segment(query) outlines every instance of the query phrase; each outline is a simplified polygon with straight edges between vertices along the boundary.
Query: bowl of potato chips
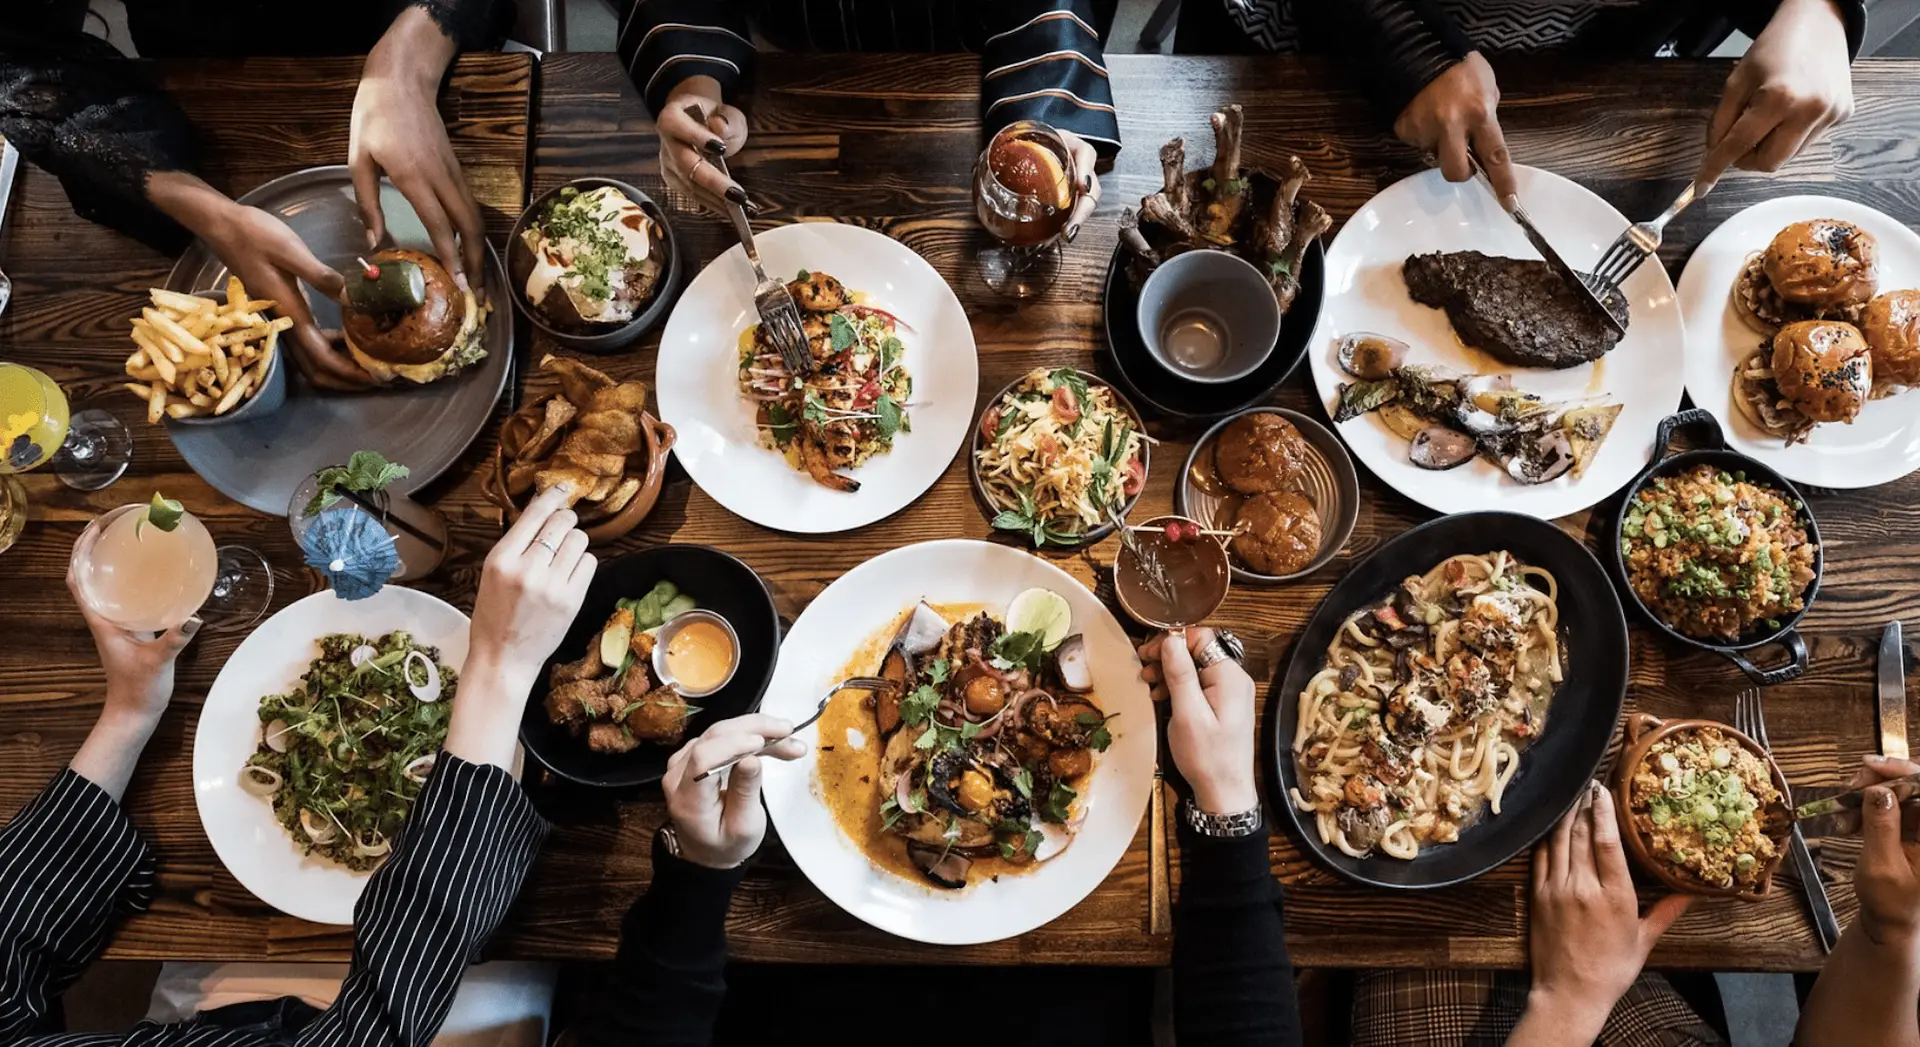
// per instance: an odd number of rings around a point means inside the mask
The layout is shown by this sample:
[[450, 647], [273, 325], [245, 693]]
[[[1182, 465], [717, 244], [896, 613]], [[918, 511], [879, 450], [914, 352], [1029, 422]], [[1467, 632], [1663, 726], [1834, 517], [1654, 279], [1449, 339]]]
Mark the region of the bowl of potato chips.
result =
[[288, 317], [270, 317], [275, 301], [251, 298], [239, 278], [229, 277], [226, 288], [186, 294], [158, 288], [149, 289], [150, 301], [131, 322], [131, 337], [137, 348], [126, 360], [125, 371], [132, 380], [123, 387], [146, 402], [149, 423], [169, 422], [187, 425], [216, 425], [263, 417], [277, 411], [287, 399], [287, 379], [277, 340], [294, 322]]

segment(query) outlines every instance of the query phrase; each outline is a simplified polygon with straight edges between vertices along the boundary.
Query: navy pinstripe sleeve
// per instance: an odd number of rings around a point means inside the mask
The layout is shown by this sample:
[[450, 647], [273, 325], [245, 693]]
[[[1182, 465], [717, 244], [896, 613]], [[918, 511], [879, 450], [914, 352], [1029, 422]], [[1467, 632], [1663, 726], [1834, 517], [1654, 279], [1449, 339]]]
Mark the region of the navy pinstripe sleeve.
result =
[[988, 35], [983, 45], [982, 120], [989, 134], [1017, 120], [1032, 119], [1078, 134], [1108, 158], [1119, 150], [1121, 142], [1111, 88], [1090, 0], [1007, 0], [990, 6]]
[[117, 803], [95, 784], [67, 769], [0, 832], [0, 1044], [14, 1044], [33, 1032], [48, 1012], [49, 1001], [73, 982], [100, 949], [117, 915], [147, 907], [156, 881], [153, 856]]
[[721, 85], [724, 100], [733, 101], [751, 69], [755, 51], [746, 19], [734, 4], [721, 0], [634, 0], [620, 27], [616, 49], [631, 78], [640, 91], [650, 111], [657, 114], [674, 87], [687, 78], [698, 75], [712, 76]]
[[353, 964], [332, 1007], [299, 1032], [298, 1047], [427, 1047], [444, 1021], [463, 970], [475, 960], [515, 898], [549, 828], [504, 769], [470, 764], [442, 751], [435, 771], [413, 806], [392, 857], [374, 876], [356, 907]]

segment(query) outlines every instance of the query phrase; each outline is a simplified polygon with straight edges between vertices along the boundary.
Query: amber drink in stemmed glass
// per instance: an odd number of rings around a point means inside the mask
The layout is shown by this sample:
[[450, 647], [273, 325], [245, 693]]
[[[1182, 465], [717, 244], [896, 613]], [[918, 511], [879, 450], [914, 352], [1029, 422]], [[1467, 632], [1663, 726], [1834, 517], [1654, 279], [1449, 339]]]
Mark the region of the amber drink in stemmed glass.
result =
[[974, 197], [981, 226], [998, 242], [979, 252], [983, 280], [993, 291], [1013, 298], [1027, 298], [1044, 292], [1056, 278], [1060, 262], [1060, 238], [1077, 197], [1077, 174], [1069, 151], [1056, 129], [1036, 121], [1018, 121], [997, 132], [977, 162], [974, 175]]

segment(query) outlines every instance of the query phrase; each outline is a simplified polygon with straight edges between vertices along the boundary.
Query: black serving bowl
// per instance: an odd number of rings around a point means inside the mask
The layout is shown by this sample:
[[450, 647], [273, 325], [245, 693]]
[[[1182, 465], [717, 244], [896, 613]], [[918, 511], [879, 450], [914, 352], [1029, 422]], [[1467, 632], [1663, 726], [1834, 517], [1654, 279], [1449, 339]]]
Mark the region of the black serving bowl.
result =
[[1117, 384], [1136, 400], [1162, 414], [1180, 419], [1205, 419], [1223, 416], [1264, 401], [1303, 360], [1323, 302], [1325, 257], [1323, 244], [1316, 238], [1303, 257], [1298, 295], [1282, 320], [1274, 350], [1258, 368], [1242, 378], [1222, 383], [1196, 382], [1174, 375], [1157, 361], [1142, 339], [1137, 320], [1139, 291], [1126, 274], [1128, 257], [1125, 247], [1116, 247], [1106, 278], [1103, 302], [1103, 324], [1106, 346], [1118, 378]]
[[578, 660], [595, 640], [620, 599], [642, 597], [661, 579], [669, 580], [696, 600], [698, 607], [718, 613], [732, 625], [740, 644], [740, 663], [732, 680], [719, 691], [691, 703], [701, 709], [687, 723], [685, 737], [691, 740], [715, 722], [755, 711], [773, 677], [782, 632], [771, 592], [755, 572], [736, 557], [708, 546], [669, 544], [646, 548], [600, 565], [577, 618], [539, 676], [523, 716], [520, 737], [527, 754], [553, 774], [572, 783], [596, 787], [621, 788], [652, 783], [662, 778], [674, 746], [646, 743], [626, 754], [595, 753], [566, 729], [552, 724], [545, 713], [548, 674], [554, 664]]
[[[1695, 407], [1669, 416], [1660, 421], [1649, 466], [1629, 485], [1609, 529], [1609, 562], [1623, 601], [1630, 601], [1653, 627], [1679, 643], [1722, 654], [1736, 664], [1754, 684], [1763, 686], [1787, 682], [1805, 673], [1810, 661], [1807, 646], [1798, 632], [1798, 625], [1812, 607], [1823, 575], [1824, 551], [1816, 523], [1802, 493], [1781, 474], [1758, 460], [1729, 448], [1718, 422], [1709, 411]], [[1732, 643], [1695, 638], [1672, 627], [1643, 602], [1628, 582], [1622, 534], [1626, 515], [1640, 492], [1657, 479], [1672, 476], [1703, 463], [1725, 472], [1744, 471], [1750, 481], [1772, 488], [1788, 501], [1798, 505], [1797, 515], [1815, 548], [1814, 575], [1803, 595], [1803, 608], [1780, 621], [1779, 628], [1766, 627], [1764, 622]], [[1742, 653], [1774, 642], [1785, 646], [1789, 660], [1778, 666], [1763, 670]], [[1702, 446], [1667, 457], [1674, 433], [1681, 428], [1696, 428], [1705, 438]]]
[[[1535, 845], [1585, 793], [1615, 736], [1628, 681], [1630, 646], [1623, 610], [1603, 567], [1586, 546], [1551, 523], [1517, 513], [1483, 511], [1444, 516], [1399, 535], [1348, 571], [1318, 606], [1269, 692], [1270, 751], [1277, 784], [1273, 805], [1283, 810], [1299, 845], [1339, 875], [1360, 884], [1397, 889], [1423, 889], [1447, 886], [1477, 877]], [[1324, 664], [1329, 643], [1349, 615], [1390, 595], [1408, 576], [1428, 571], [1451, 555], [1506, 550], [1525, 563], [1551, 571], [1558, 583], [1559, 628], [1569, 672], [1550, 703], [1542, 734], [1522, 753], [1520, 767], [1505, 791], [1500, 815], [1487, 811], [1452, 844], [1425, 844], [1411, 862], [1377, 853], [1357, 859], [1321, 841], [1312, 816], [1294, 807], [1289, 792], [1300, 785], [1292, 744], [1298, 720], [1300, 693]]]
[[[584, 352], [601, 353], [621, 350], [641, 338], [667, 315], [680, 288], [683, 267], [681, 246], [665, 211], [644, 192], [624, 182], [602, 177], [584, 177], [559, 185], [535, 198], [516, 220], [505, 247], [509, 293], [519, 314], [537, 329], [564, 347]], [[525, 299], [525, 281], [533, 266], [533, 256], [521, 235], [563, 189], [572, 188], [583, 192], [607, 186], [616, 188], [641, 207], [661, 227], [666, 268], [647, 307], [625, 323], [566, 325], [549, 318], [543, 311]]]
[[[1019, 507], [1001, 505], [995, 501], [985, 486], [979, 472], [978, 454], [985, 440], [981, 426], [987, 413], [997, 407], [1014, 388], [1026, 380], [1027, 374], [1023, 373], [987, 399], [975, 420], [967, 451], [968, 472], [974, 494], [991, 521], [1002, 510]], [[1137, 431], [1145, 435], [1146, 428], [1140, 412], [1117, 385], [1083, 370], [1078, 372], [1089, 385], [1108, 389], [1113, 395], [1117, 405], [1132, 421]], [[1073, 542], [1050, 541], [1047, 547], [1057, 549], [1076, 548], [1096, 543], [1114, 531], [1111, 522], [1101, 524], [1084, 532]], [[1151, 443], [1143, 441], [1140, 450], [1141, 465], [1150, 478], [1152, 469]], [[1118, 507], [1118, 515], [1124, 519], [1137, 502], [1146, 487], [1143, 480], [1142, 489]], [[1014, 534], [1011, 530], [995, 534]]]

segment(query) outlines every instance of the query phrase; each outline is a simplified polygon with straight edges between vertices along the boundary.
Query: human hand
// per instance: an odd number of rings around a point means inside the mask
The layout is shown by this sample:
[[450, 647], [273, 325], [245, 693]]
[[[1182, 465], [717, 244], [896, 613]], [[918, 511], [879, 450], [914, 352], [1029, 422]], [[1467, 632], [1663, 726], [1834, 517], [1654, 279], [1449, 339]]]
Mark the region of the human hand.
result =
[[453, 53], [453, 44], [419, 7], [405, 9], [368, 56], [351, 114], [348, 164], [371, 251], [387, 237], [379, 190], [383, 172], [414, 209], [431, 239], [434, 252], [463, 291], [484, 282], [485, 233], [480, 210], [454, 154], [435, 102], [441, 77]]
[[147, 723], [157, 722], [167, 707], [173, 694], [176, 659], [202, 626], [202, 620], [195, 616], [157, 636], [148, 637], [124, 629], [97, 614], [83, 598], [74, 568], [70, 562], [66, 583], [91, 633], [108, 685], [101, 720], [120, 718]]
[[695, 781], [698, 776], [733, 759], [770, 746], [767, 756], [790, 761], [802, 757], [809, 748], [804, 740], [790, 736], [794, 727], [789, 720], [754, 713], [716, 723], [671, 756], [662, 783], [670, 819], [676, 834], [682, 859], [714, 870], [738, 867], [754, 854], [764, 838], [767, 818], [759, 800], [763, 769], [758, 755], [745, 755], [726, 772]]
[[1058, 133], [1068, 152], [1079, 184], [1075, 187], [1078, 193], [1064, 230], [1064, 240], [1070, 243], [1076, 238], [1084, 221], [1094, 213], [1101, 198], [1101, 186], [1096, 171], [1098, 152], [1081, 137], [1069, 131], [1059, 129]]
[[1704, 190], [1718, 180], [1729, 166], [1773, 172], [1828, 129], [1846, 120], [1853, 111], [1849, 52], [1844, 22], [1832, 0], [1782, 0], [1768, 24], [1731, 73], [1707, 133], [1707, 149], [1694, 182]]
[[1678, 894], [1661, 898], [1642, 918], [1623, 851], [1613, 798], [1608, 790], [1590, 781], [1587, 792], [1534, 853], [1530, 918], [1530, 947], [1533, 981], [1527, 1008], [1550, 1013], [1569, 1026], [1565, 1042], [1591, 1042], [1613, 1006], [1636, 979], [1656, 941], [1687, 908], [1692, 897]]
[[[749, 203], [744, 191], [736, 182], [722, 174], [711, 159], [736, 155], [749, 137], [746, 117], [737, 107], [723, 103], [719, 84], [710, 77], [696, 76], [681, 82], [667, 99], [658, 117], [659, 151], [662, 177], [669, 187], [689, 196], [715, 212], [725, 213], [723, 197], [744, 208]], [[690, 107], [704, 115], [697, 117], [688, 111]]]
[[597, 566], [584, 532], [576, 528], [577, 515], [565, 505], [568, 486], [562, 483], [537, 496], [487, 556], [471, 622], [470, 658], [479, 657], [490, 670], [500, 672], [523, 697], [548, 656], [557, 648], [578, 613]]
[[1476, 153], [1503, 207], [1517, 195], [1517, 183], [1511, 159], [1496, 115], [1500, 94], [1492, 68], [1478, 51], [1472, 52], [1429, 83], [1404, 108], [1394, 123], [1394, 134], [1404, 142], [1434, 155], [1448, 181], [1465, 182], [1474, 176], [1468, 146]]
[[1204, 813], [1229, 814], [1252, 810], [1260, 805], [1254, 770], [1255, 719], [1254, 682], [1242, 667], [1229, 657], [1199, 671], [1192, 656], [1215, 638], [1214, 630], [1202, 627], [1186, 631], [1185, 637], [1169, 633], [1154, 637], [1137, 649], [1144, 663], [1141, 675], [1153, 689], [1155, 699], [1172, 702], [1167, 741], [1176, 767], [1192, 788], [1194, 805]]
[[[1859, 927], [1876, 944], [1900, 949], [1910, 956], [1920, 949], [1920, 847], [1909, 824], [1903, 832], [1903, 822], [1913, 822], [1890, 790], [1875, 788], [1865, 794], [1861, 812], [1864, 847], [1854, 872], [1855, 893], [1860, 903]], [[1864, 787], [1889, 779], [1920, 772], [1920, 763], [1874, 755], [1865, 757], [1865, 766], [1849, 784], [1854, 787]]]

